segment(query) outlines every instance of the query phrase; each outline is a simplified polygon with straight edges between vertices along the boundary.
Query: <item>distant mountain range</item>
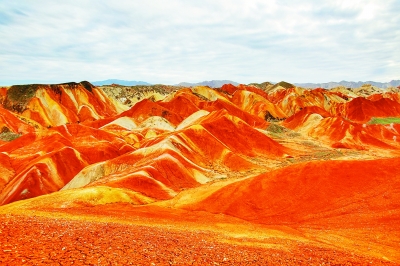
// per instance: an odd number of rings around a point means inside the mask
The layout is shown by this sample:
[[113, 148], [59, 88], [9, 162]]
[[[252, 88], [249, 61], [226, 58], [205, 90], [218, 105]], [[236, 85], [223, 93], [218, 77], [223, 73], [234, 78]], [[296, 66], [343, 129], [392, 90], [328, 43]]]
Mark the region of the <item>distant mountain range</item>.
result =
[[385, 83], [370, 81], [363, 82], [359, 81], [360, 82], [344, 81], [337, 82], [319, 83], [295, 83], [293, 84], [299, 87], [310, 88], [322, 88], [329, 89], [340, 86], [344, 86], [350, 88], [356, 88], [360, 87], [365, 84], [370, 84], [377, 87], [385, 89], [386, 88], [392, 87], [396, 87], [400, 86], [400, 80], [392, 80], [392, 81]]
[[[233, 81], [227, 80], [212, 80], [210, 81], [205, 81], [196, 83], [182, 82], [178, 84], [174, 85], [177, 86], [187, 87], [202, 86], [208, 86], [212, 88], [218, 88], [224, 85], [224, 84], [228, 84], [239, 85], [239, 83]], [[90, 82], [94, 85], [99, 86], [117, 84], [125, 86], [146, 85], [151, 85], [153, 84], [147, 82], [141, 81], [131, 81], [115, 79], [106, 79], [108, 80]]]
[[[365, 84], [370, 84], [377, 87], [385, 89], [391, 87], [396, 87], [400, 86], [400, 80], [394, 80], [384, 83], [380, 82], [370, 81], [363, 82], [359, 81], [360, 82], [346, 81], [335, 82], [319, 83], [293, 83], [295, 86], [307, 88], [321, 88], [330, 89], [335, 87], [342, 86], [350, 88], [356, 88], [360, 87]], [[187, 87], [200, 86], [208, 86], [212, 88], [218, 88], [224, 85], [224, 84], [228, 84], [239, 85], [239, 83], [233, 81], [227, 80], [212, 80], [210, 81], [205, 81], [197, 83], [182, 82], [176, 85], [179, 86]], [[270, 84], [275, 84], [275, 82], [271, 82]]]
[[109, 80], [100, 81], [96, 81], [92, 82], [93, 85], [98, 86], [106, 85], [117, 84], [125, 86], [145, 85], [150, 85], [152, 84], [142, 81], [130, 81], [115, 79], [107, 79]]
[[[400, 80], [394, 80], [384, 83], [380, 82], [370, 81], [363, 82], [343, 81], [338, 82], [316, 83], [292, 83], [296, 86], [306, 88], [321, 88], [330, 89], [335, 87], [342, 86], [350, 88], [356, 88], [360, 87], [365, 84], [370, 84], [377, 87], [385, 89], [391, 87], [396, 87], [400, 86]], [[174, 85], [177, 86], [187, 87], [202, 86], [208, 86], [212, 88], [218, 88], [226, 84], [240, 85], [239, 83], [234, 81], [228, 80], [213, 80], [209, 81], [204, 81], [196, 83], [184, 82]], [[106, 85], [117, 84], [125, 86], [146, 85], [153, 85], [147, 82], [141, 81], [131, 81], [115, 79], [109, 79], [102, 81], [96, 81], [92, 82], [93, 85], [98, 86]], [[271, 84], [275, 84], [273, 81]]]
[[212, 88], [217, 88], [221, 87], [225, 84], [228, 84], [239, 85], [239, 83], [233, 81], [227, 80], [213, 80], [209, 81], [205, 81], [197, 83], [182, 82], [176, 85], [179, 86], [185, 87], [202, 86], [208, 86]]

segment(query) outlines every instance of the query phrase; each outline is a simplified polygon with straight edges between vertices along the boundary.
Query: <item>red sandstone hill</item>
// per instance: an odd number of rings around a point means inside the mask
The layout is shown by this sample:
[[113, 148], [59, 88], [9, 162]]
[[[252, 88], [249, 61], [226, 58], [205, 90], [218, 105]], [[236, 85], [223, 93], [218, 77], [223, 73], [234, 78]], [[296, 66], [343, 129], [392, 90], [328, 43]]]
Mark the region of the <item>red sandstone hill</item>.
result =
[[[48, 218], [55, 213], [68, 220], [71, 214], [84, 220], [108, 218], [130, 224], [132, 220], [162, 228], [166, 224], [177, 224], [179, 233], [193, 232], [201, 228], [208, 230], [223, 230], [225, 234], [247, 237], [252, 240], [228, 240], [241, 245], [255, 245], [263, 249], [271, 246], [277, 249], [293, 250], [295, 246], [310, 245], [314, 250], [322, 243], [331, 249], [328, 258], [332, 258], [334, 252], [342, 252], [351, 262], [361, 262], [348, 254], [354, 253], [364, 256], [361, 263], [372, 261], [400, 263], [400, 258], [396, 253], [399, 249], [400, 229], [399, 225], [400, 155], [400, 94], [395, 92], [368, 95], [368, 91], [326, 90], [321, 89], [309, 90], [282, 83], [263, 90], [251, 85], [225, 85], [221, 88], [198, 87], [178, 89], [166, 95], [137, 92], [134, 96], [143, 95], [143, 99], [118, 98], [108, 90], [83, 82], [52, 85], [26, 85], [0, 89], [0, 206], [0, 214], [38, 214]], [[261, 240], [251, 233], [254, 227], [265, 237]], [[280, 241], [263, 243], [275, 233]], [[287, 247], [287, 241], [299, 241]], [[390, 228], [392, 235], [383, 237]], [[125, 102], [135, 103], [129, 107]]]
[[18, 113], [39, 123], [43, 126], [54, 126], [69, 123], [83, 122], [87, 120], [96, 120], [107, 116], [114, 115], [121, 111], [121, 107], [116, 104], [112, 101], [100, 90], [87, 82], [69, 83], [54, 85], [19, 85], [11, 86], [7, 91], [6, 95], [3, 100], [3, 104], [4, 108]]
[[[15, 112], [1, 109], [5, 127], [12, 132], [27, 133], [12, 142], [3, 144], [0, 148], [6, 159], [0, 164], [9, 172], [2, 182], [0, 203], [4, 204], [17, 200], [29, 198], [57, 191], [67, 185], [65, 189], [75, 187], [105, 185], [112, 187], [127, 188], [155, 199], [171, 198], [182, 189], [194, 187], [224, 175], [230, 171], [261, 169], [252, 160], [257, 157], [280, 158], [292, 151], [252, 127], [266, 127], [269, 123], [262, 118], [267, 109], [259, 108], [250, 112], [246, 111], [247, 106], [239, 106], [233, 102], [229, 96], [224, 96], [208, 88], [200, 88], [199, 93], [220, 95], [216, 101], [201, 98], [188, 89], [177, 92], [170, 98], [160, 102], [143, 100], [124, 112], [117, 112], [117, 107], [99, 89], [84, 83], [77, 84], [14, 86], [9, 89], [5, 97], [5, 106]], [[91, 117], [80, 119], [78, 110], [85, 107], [90, 109]], [[47, 108], [34, 109], [32, 103], [36, 101], [41, 102], [40, 106]], [[45, 120], [50, 121], [50, 125], [65, 124], [52, 128], [46, 128]], [[15, 98], [17, 93], [24, 95], [22, 102], [18, 102]], [[221, 173], [213, 173], [213, 167], [221, 168]], [[38, 124], [37, 129], [24, 121]], [[91, 176], [91, 172], [97, 173], [95, 178]]]
[[[210, 181], [236, 173], [240, 176], [245, 171], [261, 172], [277, 167], [279, 161], [284, 162], [286, 157], [304, 156], [304, 148], [295, 146], [289, 142], [282, 141], [273, 129], [279, 120], [286, 137], [297, 136], [311, 137], [330, 147], [360, 150], [376, 149], [380, 152], [389, 151], [397, 153], [399, 129], [397, 124], [385, 125], [364, 124], [372, 118], [397, 115], [397, 97], [395, 93], [369, 99], [359, 97], [352, 99], [339, 92], [318, 89], [312, 90], [278, 86], [268, 93], [252, 86], [241, 86], [226, 85], [216, 90], [205, 87], [177, 90], [163, 100], [155, 102], [145, 99], [128, 109], [88, 82], [51, 85], [13, 86], [2, 90], [0, 116], [3, 134], [17, 139], [8, 143], [5, 137], [0, 148], [4, 158], [1, 162], [1, 166], [7, 174], [3, 176], [0, 197], [2, 204], [53, 192], [62, 189], [101, 185], [129, 189], [158, 200], [173, 197], [183, 189], [197, 187]], [[62, 170], [65, 163], [63, 156], [69, 156], [71, 171]], [[274, 123], [270, 128], [270, 120]]]

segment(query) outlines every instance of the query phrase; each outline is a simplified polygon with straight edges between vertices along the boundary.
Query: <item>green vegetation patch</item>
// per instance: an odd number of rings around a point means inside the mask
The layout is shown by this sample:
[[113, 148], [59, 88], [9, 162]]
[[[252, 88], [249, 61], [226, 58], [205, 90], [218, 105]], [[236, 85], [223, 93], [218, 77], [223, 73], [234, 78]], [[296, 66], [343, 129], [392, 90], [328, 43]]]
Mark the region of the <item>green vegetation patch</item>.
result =
[[19, 102], [28, 101], [32, 98], [33, 98], [36, 92], [39, 88], [39, 84], [35, 84], [31, 85], [17, 85], [11, 86], [7, 92], [7, 98], [12, 101], [15, 102]]
[[4, 107], [7, 109], [14, 111], [20, 112], [24, 111], [27, 104], [34, 96], [36, 92], [39, 88], [42, 85], [36, 84], [32, 84], [28, 85], [15, 85], [10, 87], [7, 92], [7, 96]]
[[11, 141], [15, 139], [16, 139], [21, 136], [21, 135], [10, 131], [7, 127], [3, 127], [0, 131], [0, 140], [7, 141]]
[[284, 133], [288, 131], [288, 129], [284, 127], [274, 123], [271, 123], [267, 128], [266, 130], [272, 133], [281, 134], [279, 133]]
[[8, 133], [0, 133], [0, 139], [4, 141], [8, 141], [9, 142], [14, 140], [20, 137], [21, 135], [16, 133], [10, 132], [6, 132]]
[[400, 117], [392, 117], [380, 118], [376, 118], [374, 117], [367, 123], [371, 125], [378, 124], [389, 124], [393, 123], [396, 124], [400, 124]]
[[146, 98], [146, 94], [151, 93], [158, 93], [162, 95], [167, 95], [171, 93], [180, 89], [180, 87], [167, 85], [155, 84], [157, 85], [137, 85], [133, 86], [111, 85], [106, 85], [99, 87], [101, 89], [110, 97], [120, 102], [129, 106], [132, 106], [135, 102], [140, 100]]
[[307, 147], [316, 148], [321, 146], [316, 143], [311, 141], [302, 141], [301, 144], [307, 146]]
[[266, 132], [270, 137], [282, 139], [287, 138], [295, 138], [301, 136], [301, 134], [292, 130], [289, 129], [274, 122], [271, 122], [267, 128], [266, 127]]

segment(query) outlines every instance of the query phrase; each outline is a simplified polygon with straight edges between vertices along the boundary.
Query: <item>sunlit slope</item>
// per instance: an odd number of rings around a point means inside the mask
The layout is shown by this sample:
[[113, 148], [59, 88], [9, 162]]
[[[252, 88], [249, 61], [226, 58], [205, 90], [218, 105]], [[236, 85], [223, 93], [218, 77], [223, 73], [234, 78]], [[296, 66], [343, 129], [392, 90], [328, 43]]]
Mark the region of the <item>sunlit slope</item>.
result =
[[310, 106], [318, 107], [327, 111], [329, 111], [334, 105], [339, 104], [346, 103], [349, 99], [349, 97], [339, 92], [335, 92], [319, 89], [310, 90], [294, 87], [290, 88], [281, 88], [277, 90], [273, 91], [268, 94], [268, 99], [277, 106], [289, 117], [306, 107], [312, 107]]
[[338, 115], [332, 115], [326, 111], [318, 107], [306, 107], [294, 115], [284, 121], [282, 125], [288, 128], [322, 141], [336, 148], [362, 149], [379, 148], [389, 150], [398, 149], [399, 145], [397, 141], [399, 137], [400, 124], [376, 125], [357, 123]]
[[[5, 204], [13, 201], [32, 197], [57, 191], [73, 178], [83, 167], [88, 163], [82, 159], [79, 153], [69, 145], [68, 141], [58, 135], [54, 135], [38, 140], [33, 136], [26, 135], [16, 140], [15, 149], [11, 152], [8, 148], [9, 156], [8, 164], [15, 174], [7, 178], [7, 182], [1, 190], [0, 204]], [[8, 147], [1, 146], [3, 149]]]
[[94, 120], [105, 117], [115, 115], [123, 111], [124, 107], [107, 97], [102, 90], [100, 90], [87, 82], [69, 83], [53, 85], [41, 85], [37, 84], [31, 85], [18, 85], [12, 86], [7, 90], [7, 94], [4, 100], [4, 106], [5, 108], [18, 113], [39, 123], [43, 126], [55, 126], [70, 123], [83, 122], [87, 120]]
[[251, 162], [251, 158], [257, 157], [274, 158], [281, 158], [292, 150], [279, 144], [267, 136], [256, 130], [243, 121], [236, 117], [229, 115], [226, 109], [202, 115], [188, 123], [186, 127], [182, 126], [182, 129], [161, 134], [155, 138], [143, 139], [140, 143], [141, 148], [129, 153], [101, 163], [88, 166], [84, 169], [67, 185], [63, 189], [102, 185], [113, 187], [128, 188], [155, 199], [169, 199], [173, 197], [183, 189], [192, 188], [227, 175], [231, 171], [243, 171], [261, 168]]
[[0, 132], [3, 133], [7, 132], [11, 132], [19, 134], [25, 134], [30, 132], [34, 132], [36, 130], [40, 128], [40, 126], [33, 122], [23, 118], [12, 112], [0, 106]]
[[358, 97], [347, 103], [335, 106], [331, 111], [332, 114], [339, 114], [345, 118], [353, 122], [360, 123], [366, 123], [374, 117], [387, 117], [400, 116], [400, 103], [394, 100], [387, 98], [382, 98], [375, 101], [360, 97]]
[[398, 203], [400, 199], [400, 158], [365, 161], [340, 161], [310, 162], [291, 166], [228, 185], [218, 190], [199, 202], [186, 205], [182, 202], [178, 203], [188, 210], [205, 211], [215, 213], [223, 213], [258, 223], [275, 224], [284, 224], [303, 223], [324, 226], [333, 225], [338, 227], [347, 226], [343, 222], [361, 226], [368, 224], [375, 225], [382, 223], [398, 223], [400, 212], [400, 207]]
[[2, 152], [4, 158], [1, 162], [2, 167], [6, 169], [2, 179], [0, 204], [5, 204], [13, 201], [37, 196], [57, 191], [70, 181], [78, 172], [88, 165], [101, 161], [116, 157], [134, 149], [130, 144], [119, 138], [115, 135], [100, 130], [78, 125], [64, 125], [45, 132], [39, 132], [26, 134], [11, 142], [0, 146], [0, 152]]

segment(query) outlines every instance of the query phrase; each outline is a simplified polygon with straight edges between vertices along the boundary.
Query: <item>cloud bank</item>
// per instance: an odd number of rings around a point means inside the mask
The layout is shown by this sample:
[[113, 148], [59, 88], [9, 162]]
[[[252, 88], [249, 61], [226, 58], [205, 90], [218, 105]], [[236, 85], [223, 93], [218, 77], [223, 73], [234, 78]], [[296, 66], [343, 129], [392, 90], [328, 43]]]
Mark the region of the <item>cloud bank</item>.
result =
[[195, 1], [191, 0], [113, 1], [76, 0], [66, 1], [12, 1], [0, 0], [0, 85], [37, 82], [59, 82], [88, 80], [92, 81], [112, 78], [130, 80], [142, 80], [152, 83], [174, 84], [183, 81], [193, 82], [216, 79], [228, 79], [243, 83], [285, 80], [291, 82], [323, 82], [345, 80], [363, 81], [367, 80], [384, 81], [400, 78], [400, 1], [395, 0], [382, 2], [373, 0], [335, 1], [269, 1], [213, 0]]

